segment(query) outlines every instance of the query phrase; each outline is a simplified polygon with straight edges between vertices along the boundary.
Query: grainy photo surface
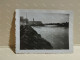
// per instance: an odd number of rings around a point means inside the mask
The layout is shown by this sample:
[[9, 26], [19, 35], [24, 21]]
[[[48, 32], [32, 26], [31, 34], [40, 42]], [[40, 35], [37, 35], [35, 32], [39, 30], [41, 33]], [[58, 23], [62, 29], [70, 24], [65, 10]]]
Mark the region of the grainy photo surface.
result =
[[19, 27], [20, 25], [20, 50], [69, 50], [69, 18], [70, 14], [66, 13], [68, 14], [58, 13], [45, 12], [43, 11], [44, 12], [33, 11], [21, 10], [19, 13], [20, 23]]

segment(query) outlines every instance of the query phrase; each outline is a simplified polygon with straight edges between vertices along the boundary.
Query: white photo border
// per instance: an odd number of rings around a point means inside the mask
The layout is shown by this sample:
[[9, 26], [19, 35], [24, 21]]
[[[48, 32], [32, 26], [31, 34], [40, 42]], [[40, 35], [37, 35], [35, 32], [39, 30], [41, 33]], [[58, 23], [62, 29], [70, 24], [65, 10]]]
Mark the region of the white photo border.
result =
[[[73, 51], [73, 12], [72, 11], [60, 10], [52, 10], [38, 9], [17, 9], [15, 10], [16, 14], [15, 19], [16, 19], [15, 24], [15, 31], [16, 29], [15, 36], [16, 40], [15, 47], [15, 53], [41, 53], [39, 54], [44, 53], [52, 53], [50, 54], [55, 53], [72, 53]], [[51, 13], [49, 12], [54, 13], [58, 13], [69, 14], [69, 49], [65, 49], [67, 50], [63, 49], [59, 50], [60, 49], [54, 50], [56, 49], [52, 50], [20, 50], [20, 11], [28, 11], [41, 12], [47, 12]]]

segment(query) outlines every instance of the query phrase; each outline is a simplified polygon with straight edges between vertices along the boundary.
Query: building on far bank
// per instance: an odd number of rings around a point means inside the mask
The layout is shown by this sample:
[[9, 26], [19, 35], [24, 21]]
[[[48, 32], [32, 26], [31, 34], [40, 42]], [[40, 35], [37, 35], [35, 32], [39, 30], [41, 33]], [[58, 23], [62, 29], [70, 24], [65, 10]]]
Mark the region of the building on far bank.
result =
[[27, 18], [25, 19], [22, 17], [20, 17], [20, 25], [27, 25], [28, 23], [29, 22]]
[[20, 17], [20, 25], [25, 25], [36, 26], [43, 26], [43, 23], [40, 21], [35, 21], [33, 17], [33, 21], [29, 21], [27, 18], [25, 19], [22, 17]]

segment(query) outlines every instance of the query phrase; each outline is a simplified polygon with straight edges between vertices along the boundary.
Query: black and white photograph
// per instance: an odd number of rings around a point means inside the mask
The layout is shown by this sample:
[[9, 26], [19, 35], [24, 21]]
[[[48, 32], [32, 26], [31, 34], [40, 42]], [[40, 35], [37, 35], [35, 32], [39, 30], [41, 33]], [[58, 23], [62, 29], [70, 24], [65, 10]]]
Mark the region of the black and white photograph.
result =
[[22, 10], [18, 9], [16, 11], [16, 53], [66, 53], [64, 52], [68, 53], [72, 52], [73, 45], [72, 36], [73, 38], [72, 29], [73, 29], [72, 26], [73, 22], [72, 21], [73, 17], [72, 16], [72, 12], [70, 11], [64, 11], [60, 10], [62, 11], [58, 10], [60, 11], [48, 10], [34, 10], [20, 9]]

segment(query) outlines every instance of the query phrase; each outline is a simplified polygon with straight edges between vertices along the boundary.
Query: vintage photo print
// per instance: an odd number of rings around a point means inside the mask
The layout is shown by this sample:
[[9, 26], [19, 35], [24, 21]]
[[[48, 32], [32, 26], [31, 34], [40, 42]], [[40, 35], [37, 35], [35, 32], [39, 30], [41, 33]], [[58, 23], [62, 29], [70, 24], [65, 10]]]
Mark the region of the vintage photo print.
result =
[[72, 50], [73, 48], [73, 33], [72, 35], [73, 31], [73, 16], [71, 11], [55, 10], [36, 10], [32, 9], [34, 10], [20, 9], [16, 9], [16, 28], [15, 26], [16, 32], [16, 53], [70, 53], [74, 50]]

